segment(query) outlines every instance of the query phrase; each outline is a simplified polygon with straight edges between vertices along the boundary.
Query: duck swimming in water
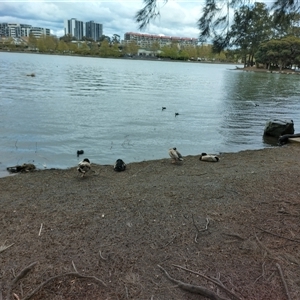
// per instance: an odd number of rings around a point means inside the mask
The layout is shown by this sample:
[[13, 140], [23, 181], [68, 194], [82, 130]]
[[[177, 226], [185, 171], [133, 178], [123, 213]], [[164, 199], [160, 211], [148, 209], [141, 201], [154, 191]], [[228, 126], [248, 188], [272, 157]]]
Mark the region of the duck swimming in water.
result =
[[204, 153], [202, 153], [199, 158], [199, 160], [203, 161], [212, 162], [218, 162], [219, 160], [219, 158], [217, 156]]
[[91, 169], [91, 164], [88, 158], [84, 158], [86, 159], [83, 159], [83, 161], [79, 162], [78, 167], [77, 169], [80, 174], [81, 172], [82, 176], [80, 177], [84, 177], [87, 172]]
[[172, 159], [172, 163], [176, 163], [178, 161], [183, 161], [183, 158], [180, 152], [178, 152], [176, 147], [169, 149], [169, 155]]

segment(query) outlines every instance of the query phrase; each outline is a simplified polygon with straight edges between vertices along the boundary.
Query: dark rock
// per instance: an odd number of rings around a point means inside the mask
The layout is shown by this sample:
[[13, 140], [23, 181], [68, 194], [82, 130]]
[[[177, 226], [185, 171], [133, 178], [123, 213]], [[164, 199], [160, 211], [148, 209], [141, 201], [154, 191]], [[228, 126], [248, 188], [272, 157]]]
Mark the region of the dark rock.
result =
[[266, 123], [264, 131], [264, 135], [272, 136], [278, 138], [283, 135], [288, 134], [294, 134], [294, 125], [293, 120], [286, 120], [272, 119], [274, 120], [270, 120]]

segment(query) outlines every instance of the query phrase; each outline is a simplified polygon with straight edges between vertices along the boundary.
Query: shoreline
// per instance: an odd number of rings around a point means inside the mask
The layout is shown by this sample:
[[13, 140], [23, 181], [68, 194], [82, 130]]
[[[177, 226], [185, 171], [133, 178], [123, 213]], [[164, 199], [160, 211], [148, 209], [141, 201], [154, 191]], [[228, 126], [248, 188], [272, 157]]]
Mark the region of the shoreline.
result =
[[[11, 177], [28, 173], [33, 173], [38, 172], [43, 175], [43, 172], [55, 171], [66, 172], [72, 169], [76, 169], [78, 165], [76, 165], [65, 168], [50, 168], [42, 169], [36, 168], [35, 170], [27, 172], [20, 172], [12, 173], [6, 170], [0, 170], [0, 179], [2, 178]], [[262, 152], [266, 150], [280, 148], [284, 147], [287, 145], [282, 146], [272, 146], [263, 148], [255, 149], [251, 149], [242, 150], [235, 152], [228, 152], [214, 153], [210, 153], [216, 155], [221, 158], [227, 155], [231, 155], [239, 156], [244, 154], [242, 153], [251, 153], [258, 152], [256, 153]], [[134, 161], [132, 162], [126, 163], [127, 167], [130, 167], [131, 165], [148, 164], [160, 162], [165, 162], [169, 160], [170, 160], [169, 156], [164, 158], [154, 159], [138, 161]], [[93, 163], [92, 161], [92, 166], [97, 167], [95, 168], [106, 167], [113, 168], [113, 164], [105, 164]], [[184, 158], [199, 158], [201, 153], [200, 153], [196, 155], [186, 155], [182, 157]]]

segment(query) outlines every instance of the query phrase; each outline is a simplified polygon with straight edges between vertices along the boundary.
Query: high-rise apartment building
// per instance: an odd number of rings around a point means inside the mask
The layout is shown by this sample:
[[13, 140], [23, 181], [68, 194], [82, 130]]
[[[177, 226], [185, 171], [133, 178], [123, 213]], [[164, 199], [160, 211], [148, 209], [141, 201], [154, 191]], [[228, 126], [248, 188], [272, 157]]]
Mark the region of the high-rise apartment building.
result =
[[82, 40], [82, 37], [85, 36], [85, 29], [84, 24], [83, 22], [76, 19], [77, 18], [72, 18], [72, 19], [64, 21], [64, 33], [65, 35], [69, 34], [76, 38], [78, 40]]
[[103, 25], [98, 23], [96, 23], [93, 21], [86, 22], [80, 21], [74, 18], [72, 18], [72, 19], [64, 21], [64, 33], [65, 35], [69, 34], [76, 38], [78, 40], [82, 40], [83, 36], [91, 38], [95, 41], [98, 41], [103, 34]]
[[85, 26], [86, 32], [86, 37], [91, 38], [95, 41], [98, 41], [103, 34], [103, 25], [98, 23], [96, 23], [93, 21], [88, 21], [90, 22], [86, 22]]

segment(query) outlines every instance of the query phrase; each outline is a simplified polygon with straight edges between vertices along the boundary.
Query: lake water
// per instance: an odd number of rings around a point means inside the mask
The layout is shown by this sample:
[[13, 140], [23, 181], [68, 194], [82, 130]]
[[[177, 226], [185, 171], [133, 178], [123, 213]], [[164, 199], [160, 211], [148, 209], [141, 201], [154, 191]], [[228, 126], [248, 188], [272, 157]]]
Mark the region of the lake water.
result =
[[[184, 155], [196, 155], [202, 152], [214, 153], [227, 152], [236, 152], [249, 149], [259, 149], [273, 146], [262, 139], [265, 123], [272, 118], [293, 119], [295, 124], [295, 132], [299, 132], [300, 116], [300, 101], [299, 76], [277, 74], [234, 71], [235, 65], [155, 61], [110, 59], [11, 53], [0, 53], [0, 173], [6, 175], [6, 167], [29, 162], [33, 163], [39, 168], [65, 168], [76, 166], [79, 160], [87, 157], [95, 164], [113, 164], [117, 158], [121, 158], [127, 163], [168, 157], [168, 149], [175, 146]], [[76, 152], [81, 149], [85, 152], [83, 156], [77, 157]], [[25, 75], [35, 73], [35, 77]], [[175, 112], [180, 113], [175, 118]]]

